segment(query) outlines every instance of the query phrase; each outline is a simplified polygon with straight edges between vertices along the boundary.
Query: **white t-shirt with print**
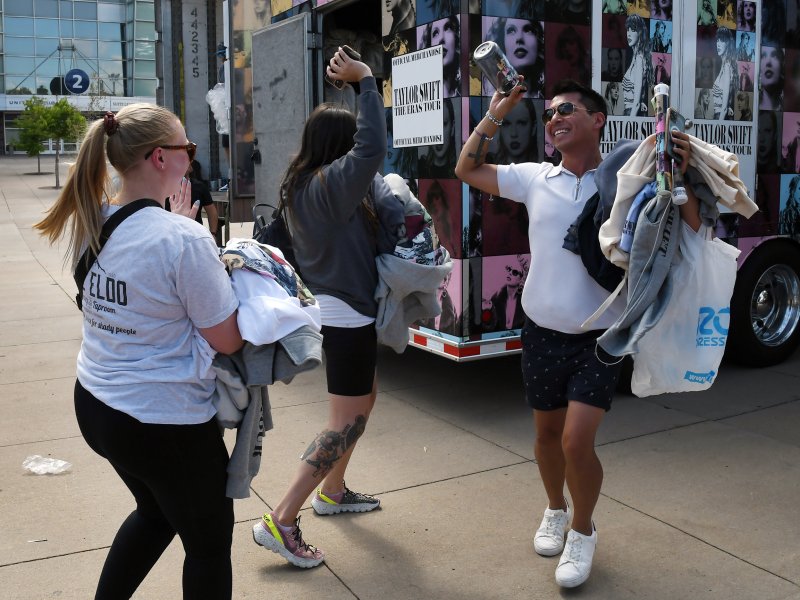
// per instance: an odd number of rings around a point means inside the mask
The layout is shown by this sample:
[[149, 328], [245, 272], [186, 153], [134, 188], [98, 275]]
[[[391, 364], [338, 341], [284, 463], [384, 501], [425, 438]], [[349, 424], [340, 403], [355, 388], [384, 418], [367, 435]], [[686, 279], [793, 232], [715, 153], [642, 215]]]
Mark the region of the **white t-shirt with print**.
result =
[[[590, 277], [578, 255], [562, 247], [567, 230], [580, 214], [586, 202], [597, 190], [594, 180], [594, 170], [588, 171], [580, 179], [560, 165], [545, 163], [524, 163], [496, 166], [500, 196], [526, 205], [529, 218], [528, 234], [531, 253], [531, 265], [523, 288], [522, 307], [527, 316], [540, 326], [565, 333], [581, 333], [580, 325], [608, 298], [609, 292]], [[618, 298], [602, 316], [591, 325], [592, 329], [605, 329], [618, 318], [624, 307], [623, 299]]]
[[[83, 290], [83, 339], [77, 362], [78, 379], [87, 390], [104, 403], [145, 423], [172, 424], [195, 424], [209, 421], [216, 412], [211, 400], [216, 381], [211, 367], [214, 351], [196, 329], [218, 325], [236, 310], [238, 303], [212, 237], [206, 229], [189, 218], [149, 206], [133, 214], [117, 227], [87, 275]], [[107, 207], [104, 217], [110, 216], [117, 207]]]

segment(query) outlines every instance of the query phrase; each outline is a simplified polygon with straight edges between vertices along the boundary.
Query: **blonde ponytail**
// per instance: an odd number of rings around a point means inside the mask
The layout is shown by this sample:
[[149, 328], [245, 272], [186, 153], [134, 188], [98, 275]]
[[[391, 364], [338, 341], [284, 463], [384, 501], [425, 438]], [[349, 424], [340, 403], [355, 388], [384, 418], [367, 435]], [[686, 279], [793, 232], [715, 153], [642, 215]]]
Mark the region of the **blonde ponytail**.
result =
[[69, 230], [68, 245], [66, 258], [74, 266], [83, 248], [91, 246], [96, 252], [99, 248], [99, 237], [103, 222], [101, 210], [104, 200], [107, 196], [108, 180], [105, 151], [105, 138], [102, 119], [90, 124], [75, 162], [70, 168], [65, 185], [54, 205], [48, 210], [44, 218], [33, 226], [53, 244]]

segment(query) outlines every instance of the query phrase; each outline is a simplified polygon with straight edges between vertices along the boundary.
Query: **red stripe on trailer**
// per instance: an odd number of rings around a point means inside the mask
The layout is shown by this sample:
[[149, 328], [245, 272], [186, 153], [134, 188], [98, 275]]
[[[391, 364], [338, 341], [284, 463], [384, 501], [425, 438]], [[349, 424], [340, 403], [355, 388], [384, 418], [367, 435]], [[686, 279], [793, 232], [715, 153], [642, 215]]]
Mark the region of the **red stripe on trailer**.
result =
[[427, 338], [424, 336], [416, 334], [413, 334], [413, 342], [422, 346], [427, 346]]
[[518, 350], [522, 348], [522, 344], [521, 340], [517, 339], [518, 340], [511, 341], [506, 343], [506, 350]]
[[461, 348], [457, 346], [446, 343], [444, 345], [444, 352], [448, 354], [459, 358], [471, 356], [476, 356], [480, 354], [480, 347], [478, 346], [465, 347]]

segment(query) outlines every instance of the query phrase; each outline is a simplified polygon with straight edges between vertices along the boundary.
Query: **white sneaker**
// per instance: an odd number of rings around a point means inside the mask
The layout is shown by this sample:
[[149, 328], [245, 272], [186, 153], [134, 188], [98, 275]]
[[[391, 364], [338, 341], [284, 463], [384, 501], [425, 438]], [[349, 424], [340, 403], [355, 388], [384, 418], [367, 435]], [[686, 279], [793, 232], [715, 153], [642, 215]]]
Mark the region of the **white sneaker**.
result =
[[593, 523], [593, 531], [591, 536], [586, 536], [572, 529], [568, 534], [566, 544], [555, 573], [556, 582], [562, 587], [571, 588], [579, 586], [587, 580], [590, 574], [597, 541], [597, 533]]
[[553, 510], [549, 508], [546, 509], [541, 524], [534, 537], [534, 547], [536, 552], [543, 556], [554, 556], [560, 553], [564, 547], [565, 531], [571, 517], [571, 513], [568, 503], [566, 510]]

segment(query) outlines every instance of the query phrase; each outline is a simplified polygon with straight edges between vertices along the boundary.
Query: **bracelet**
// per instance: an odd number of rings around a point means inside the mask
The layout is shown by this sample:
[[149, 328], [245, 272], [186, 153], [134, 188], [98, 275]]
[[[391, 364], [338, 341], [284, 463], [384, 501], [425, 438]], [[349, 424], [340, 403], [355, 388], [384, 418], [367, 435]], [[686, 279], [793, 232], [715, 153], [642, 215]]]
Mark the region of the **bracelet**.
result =
[[489, 119], [492, 123], [499, 127], [502, 126], [503, 122], [501, 119], [499, 119], [492, 114], [488, 109], [485, 114], [485, 117]]
[[488, 136], [484, 133], [479, 131], [476, 128], [472, 131], [477, 134], [484, 140], [490, 142], [494, 139], [494, 136]]

